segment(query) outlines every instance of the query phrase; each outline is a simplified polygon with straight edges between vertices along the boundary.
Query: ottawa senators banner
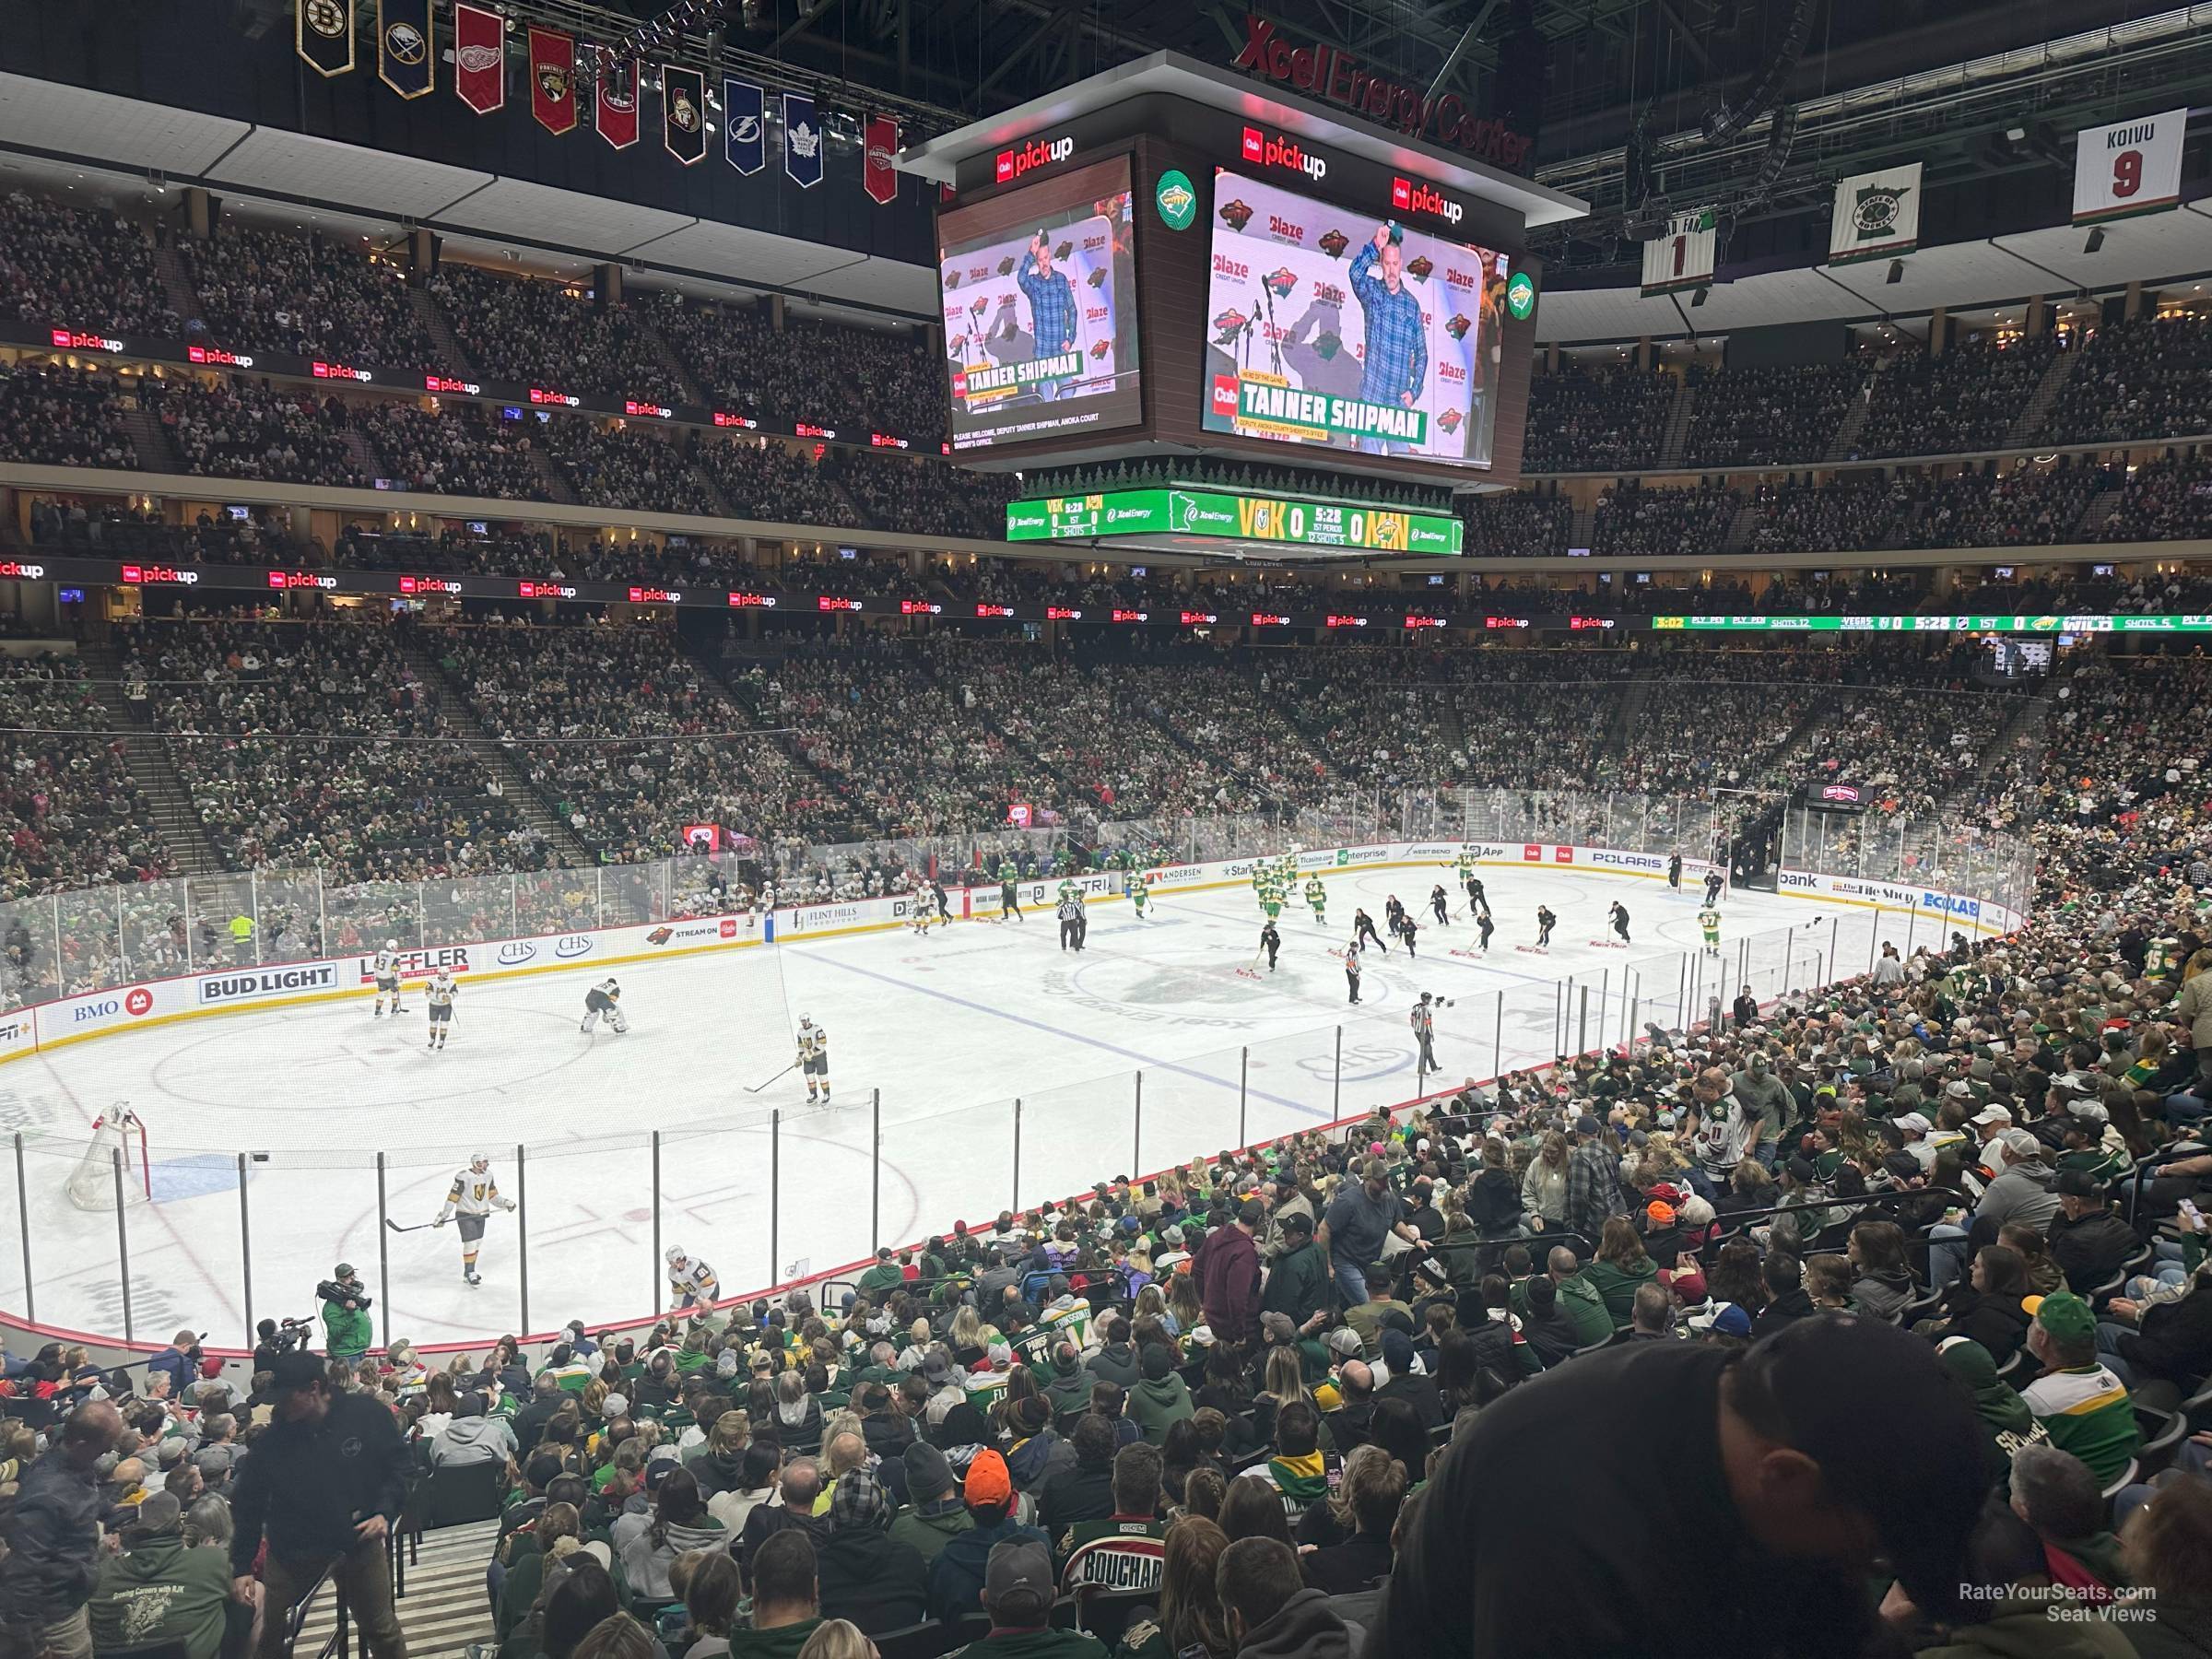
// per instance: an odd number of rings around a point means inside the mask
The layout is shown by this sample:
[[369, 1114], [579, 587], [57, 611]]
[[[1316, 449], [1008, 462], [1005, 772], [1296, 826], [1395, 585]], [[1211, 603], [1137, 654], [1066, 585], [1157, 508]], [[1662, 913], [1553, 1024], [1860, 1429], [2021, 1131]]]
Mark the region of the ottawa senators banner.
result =
[[640, 135], [639, 97], [639, 63], [634, 57], [619, 58], [604, 47], [594, 47], [597, 68], [594, 120], [596, 131], [613, 147], [622, 150], [636, 143]]
[[864, 183], [869, 196], [880, 205], [895, 201], [898, 192], [898, 182], [894, 163], [899, 142], [896, 121], [890, 115], [871, 115], [865, 125]]
[[574, 41], [571, 35], [533, 26], [528, 31], [533, 114], [549, 133], [566, 135], [577, 125], [574, 83]]
[[429, 0], [377, 0], [379, 77], [403, 99], [411, 100], [428, 95], [434, 88], [435, 59], [430, 48], [431, 17]]
[[298, 55], [327, 78], [349, 72], [356, 67], [354, 36], [355, 17], [353, 0], [295, 0], [295, 40]]
[[461, 100], [478, 115], [493, 113], [504, 107], [504, 23], [500, 15], [466, 4], [455, 4], [454, 89]]
[[664, 112], [664, 142], [667, 151], [687, 167], [701, 161], [706, 152], [706, 113], [703, 76], [700, 70], [663, 65], [661, 77]]

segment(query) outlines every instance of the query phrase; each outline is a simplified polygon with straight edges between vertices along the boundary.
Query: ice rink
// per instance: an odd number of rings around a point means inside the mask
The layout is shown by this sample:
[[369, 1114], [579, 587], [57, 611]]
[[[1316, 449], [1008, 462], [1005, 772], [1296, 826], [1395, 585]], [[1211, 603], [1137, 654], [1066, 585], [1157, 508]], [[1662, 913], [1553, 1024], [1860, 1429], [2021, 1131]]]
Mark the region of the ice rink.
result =
[[[1426, 901], [1443, 867], [1332, 873], [1325, 929], [1299, 902], [1284, 914], [1279, 970], [1248, 978], [1260, 917], [1246, 888], [1160, 897], [1141, 923], [1124, 900], [1092, 905], [1086, 951], [1063, 952], [1051, 914], [726, 951], [618, 968], [629, 1031], [579, 1032], [583, 991], [605, 968], [463, 983], [449, 1050], [428, 1053], [419, 987], [402, 1019], [372, 1019], [367, 997], [126, 1031], [0, 1065], [0, 1112], [29, 1131], [22, 1217], [14, 1181], [0, 1193], [0, 1240], [29, 1234], [38, 1321], [94, 1333], [123, 1330], [125, 1248], [132, 1331], [158, 1342], [187, 1324], [220, 1346], [250, 1341], [251, 1317], [314, 1315], [313, 1284], [345, 1258], [382, 1300], [378, 1335], [440, 1343], [641, 1314], [666, 1300], [656, 1245], [681, 1244], [713, 1265], [727, 1294], [848, 1262], [869, 1251], [1041, 1200], [1622, 1037], [1648, 1019], [1670, 1025], [1748, 980], [1762, 998], [1868, 967], [1876, 936], [1941, 946], [1932, 922], [1752, 892], [1724, 900], [1722, 959], [1698, 955], [1697, 896], [1634, 877], [1508, 868], [1485, 872], [1498, 933], [1484, 959], [1465, 921], [1436, 927]], [[115, 1216], [78, 1210], [63, 1191], [95, 1117], [120, 1099], [148, 1124], [154, 1202]], [[430, 1221], [455, 1171], [478, 1148], [522, 1213], [492, 1219], [476, 1288], [463, 1283], [455, 1230], [390, 1231]], [[1348, 1006], [1341, 959], [1357, 906], [1377, 920], [1393, 892], [1424, 919], [1417, 959], [1367, 953], [1360, 1006]], [[790, 1030], [804, 1013], [830, 1035], [833, 1104], [811, 1109], [795, 1072], [748, 1094], [792, 1058]], [[1422, 990], [1453, 1001], [1436, 1018], [1440, 1076], [1418, 1079], [1406, 1014]], [[1615, 898], [1633, 912], [1631, 948], [1597, 947]], [[0, 1306], [24, 1311], [25, 1264], [0, 1258]], [[1539, 901], [1560, 917], [1549, 955], [1528, 954]]]

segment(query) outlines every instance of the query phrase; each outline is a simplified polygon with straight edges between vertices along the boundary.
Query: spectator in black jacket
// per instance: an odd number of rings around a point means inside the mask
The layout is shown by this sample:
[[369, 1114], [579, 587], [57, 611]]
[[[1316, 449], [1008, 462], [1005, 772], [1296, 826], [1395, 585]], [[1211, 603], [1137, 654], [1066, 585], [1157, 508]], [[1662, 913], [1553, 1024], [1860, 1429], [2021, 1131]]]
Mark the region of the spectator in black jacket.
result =
[[875, 1637], [920, 1621], [924, 1617], [927, 1567], [919, 1550], [888, 1535], [891, 1509], [877, 1478], [863, 1470], [851, 1470], [841, 1477], [831, 1497], [829, 1535], [818, 1550], [818, 1597], [823, 1618], [849, 1619], [865, 1634]]
[[1382, 1339], [1382, 1356], [1390, 1376], [1378, 1393], [1378, 1400], [1396, 1399], [1404, 1401], [1413, 1409], [1425, 1430], [1441, 1427], [1445, 1418], [1437, 1386], [1430, 1378], [1415, 1371], [1415, 1349], [1411, 1338], [1397, 1330], [1386, 1331]]
[[306, 1594], [327, 1568], [341, 1591], [374, 1659], [406, 1659], [406, 1641], [394, 1611], [383, 1540], [405, 1503], [407, 1454], [390, 1411], [372, 1396], [355, 1393], [333, 1394], [323, 1357], [298, 1351], [279, 1357], [274, 1370], [275, 1420], [240, 1466], [233, 1500], [235, 1531], [229, 1549], [234, 1593], [244, 1602], [253, 1594], [253, 1563], [265, 1534], [269, 1546], [262, 1572], [270, 1615], [264, 1623], [259, 1659], [283, 1659], [288, 1624], [281, 1613]]
[[1112, 1465], [1120, 1442], [1116, 1424], [1094, 1413], [1088, 1413], [1077, 1421], [1070, 1438], [1076, 1453], [1076, 1465], [1048, 1478], [1040, 1496], [1037, 1523], [1050, 1536], [1056, 1536], [1077, 1522], [1109, 1518], [1113, 1512]]
[[2047, 1234], [2051, 1253], [2065, 1275], [2068, 1288], [2083, 1297], [2118, 1274], [2125, 1262], [2142, 1247], [2136, 1233], [2113, 1210], [2093, 1176], [2086, 1170], [2071, 1169], [2059, 1171], [2054, 1182], [2061, 1212], [2051, 1220]]
[[2178, 1297], [2162, 1288], [2144, 1301], [2115, 1298], [2106, 1308], [2097, 1334], [2100, 1359], [2132, 1387], [2160, 1380], [2170, 1381], [2185, 1393], [2212, 1371], [2212, 1272], [2202, 1266]]
[[58, 1451], [33, 1461], [25, 1471], [4, 1532], [9, 1552], [0, 1565], [0, 1631], [29, 1637], [31, 1653], [89, 1659], [92, 1650], [87, 1609], [101, 1557], [100, 1523], [104, 1507], [95, 1465], [125, 1430], [122, 1416], [112, 1405], [98, 1400], [75, 1409], [60, 1430]]

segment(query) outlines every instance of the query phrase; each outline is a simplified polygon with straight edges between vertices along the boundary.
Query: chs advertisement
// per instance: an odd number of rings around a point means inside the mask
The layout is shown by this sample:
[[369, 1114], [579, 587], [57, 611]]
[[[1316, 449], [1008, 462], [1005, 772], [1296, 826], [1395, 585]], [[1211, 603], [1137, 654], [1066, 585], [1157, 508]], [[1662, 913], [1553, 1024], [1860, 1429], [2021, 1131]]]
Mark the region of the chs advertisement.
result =
[[1206, 429], [1487, 468], [1491, 464], [1500, 339], [1508, 277], [1508, 256], [1408, 229], [1394, 219], [1335, 207], [1226, 170], [1215, 177], [1209, 286]]
[[1039, 182], [941, 218], [940, 288], [951, 390], [950, 422], [954, 449], [971, 449], [1070, 429], [1129, 425], [1140, 415], [1129, 170], [1124, 158]]

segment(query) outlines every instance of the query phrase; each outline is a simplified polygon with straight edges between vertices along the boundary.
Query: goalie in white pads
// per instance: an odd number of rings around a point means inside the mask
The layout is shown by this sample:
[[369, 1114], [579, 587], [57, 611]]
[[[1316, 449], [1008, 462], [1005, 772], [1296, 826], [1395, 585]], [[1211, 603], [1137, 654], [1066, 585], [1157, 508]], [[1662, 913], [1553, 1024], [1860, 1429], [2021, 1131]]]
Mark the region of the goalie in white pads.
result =
[[429, 1051], [441, 1052], [446, 1045], [450, 1032], [457, 985], [449, 970], [441, 967], [425, 987], [429, 1026], [429, 1039], [426, 1046]]
[[615, 1032], [623, 1034], [628, 1029], [627, 1020], [619, 1006], [620, 989], [616, 980], [611, 976], [587, 991], [586, 1010], [580, 1026], [580, 1031], [588, 1034], [592, 1032], [603, 1016]]
[[376, 990], [373, 1018], [382, 1018], [386, 997], [391, 999], [391, 1011], [395, 1018], [402, 1013], [400, 961], [397, 939], [389, 937], [374, 958], [372, 971]]
[[808, 1100], [829, 1104], [830, 1094], [826, 1031], [813, 1024], [808, 1017], [801, 1016], [795, 1041], [796, 1062], [806, 1079]]
[[434, 1225], [441, 1227], [457, 1219], [460, 1226], [465, 1281], [473, 1287], [481, 1283], [476, 1265], [488, 1216], [495, 1209], [510, 1212], [516, 1210], [516, 1204], [499, 1194], [486, 1154], [475, 1154], [466, 1168], [455, 1175]]

